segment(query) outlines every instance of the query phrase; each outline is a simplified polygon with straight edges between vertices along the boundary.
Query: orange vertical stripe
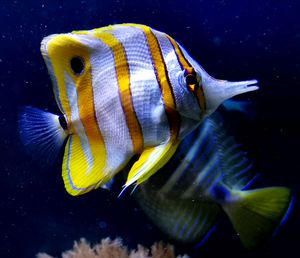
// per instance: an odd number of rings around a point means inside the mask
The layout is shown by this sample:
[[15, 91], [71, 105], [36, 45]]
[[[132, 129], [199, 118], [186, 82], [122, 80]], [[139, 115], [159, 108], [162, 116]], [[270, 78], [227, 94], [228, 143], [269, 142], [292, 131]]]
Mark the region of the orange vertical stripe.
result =
[[130, 73], [126, 53], [124, 47], [120, 41], [113, 35], [108, 32], [99, 32], [92, 35], [100, 39], [107, 45], [110, 47], [113, 53], [115, 62], [115, 68], [119, 87], [120, 97], [122, 105], [126, 119], [127, 124], [131, 137], [133, 145], [134, 153], [141, 153], [143, 149], [143, 136], [141, 127], [134, 109], [131, 91], [130, 86]]
[[[183, 69], [189, 68], [193, 66], [189, 63], [189, 62], [185, 57], [180, 48], [175, 40], [168, 35], [167, 36], [173, 46], [174, 49], [179, 62]], [[201, 110], [205, 111], [206, 109], [206, 103], [203, 87], [200, 86], [194, 91], [193, 92], [197, 99], [197, 101]]]
[[153, 65], [155, 71], [156, 77], [161, 89], [165, 106], [166, 113], [169, 123], [171, 133], [171, 137], [177, 138], [179, 134], [180, 124], [180, 116], [176, 108], [176, 104], [174, 95], [173, 91], [168, 75], [166, 65], [164, 61], [162, 53], [157, 39], [150, 28], [146, 26], [140, 25], [132, 25], [142, 29], [147, 39], [148, 45], [151, 53]]

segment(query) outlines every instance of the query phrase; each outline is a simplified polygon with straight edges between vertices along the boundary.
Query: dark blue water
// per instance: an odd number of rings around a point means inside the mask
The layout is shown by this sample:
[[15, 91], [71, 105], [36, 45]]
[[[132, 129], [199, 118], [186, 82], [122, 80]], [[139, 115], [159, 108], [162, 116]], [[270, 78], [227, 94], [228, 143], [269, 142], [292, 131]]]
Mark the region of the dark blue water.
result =
[[55, 160], [51, 165], [36, 161], [26, 154], [18, 138], [17, 117], [19, 106], [30, 105], [57, 112], [50, 80], [39, 49], [42, 38], [50, 34], [100, 27], [110, 24], [126, 22], [143, 23], [170, 34], [182, 44], [209, 73], [216, 77], [231, 80], [258, 79], [261, 87], [259, 91], [243, 97], [252, 101], [256, 116], [249, 120], [241, 116], [238, 124], [237, 137], [249, 151], [249, 155], [255, 160], [261, 176], [262, 185], [285, 185], [291, 187], [297, 196], [300, 184], [299, 146], [300, 90], [300, 2], [295, 0], [279, 1], [238, 0], [224, 1], [199, 0], [165, 1], [154, 0], [148, 1], [112, 1], [108, 0], [80, 1], [19, 1], [2, 0], [0, 6], [0, 66], [1, 70], [0, 77], [1, 178], [0, 225], [0, 257], [33, 257], [38, 251], [44, 251], [57, 256], [64, 250], [71, 247], [74, 240], [83, 237], [94, 242], [108, 236], [113, 237], [120, 236], [128, 246], [135, 247], [138, 243], [149, 245], [155, 241], [162, 240], [168, 241], [175, 245], [178, 251], [187, 253], [196, 257], [213, 257], [222, 255], [227, 257], [273, 257], [282, 256], [291, 257], [293, 253], [298, 253], [300, 227], [299, 222], [300, 212], [297, 197], [294, 208], [285, 224], [271, 242], [257, 251], [249, 252], [243, 248], [227, 220], [221, 221], [216, 231], [202, 247], [196, 249], [192, 246], [184, 246], [170, 240], [152, 225], [129, 194], [117, 199], [116, 194], [101, 190], [94, 191], [77, 198], [69, 196], [64, 189], [61, 177], [60, 160]]

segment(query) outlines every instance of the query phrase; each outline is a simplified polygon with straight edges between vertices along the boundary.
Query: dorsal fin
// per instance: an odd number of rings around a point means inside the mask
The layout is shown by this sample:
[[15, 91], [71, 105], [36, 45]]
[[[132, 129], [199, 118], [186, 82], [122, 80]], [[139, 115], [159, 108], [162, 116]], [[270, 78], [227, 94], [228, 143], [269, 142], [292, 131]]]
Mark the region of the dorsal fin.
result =
[[229, 187], [236, 190], [240, 190], [246, 186], [254, 177], [254, 171], [251, 170], [253, 165], [242, 148], [242, 145], [237, 143], [233, 136], [231, 134], [229, 130], [224, 124], [223, 119], [219, 113], [215, 113], [209, 120], [213, 129], [213, 133], [216, 138], [216, 143], [218, 150], [221, 162], [222, 175], [222, 181]]

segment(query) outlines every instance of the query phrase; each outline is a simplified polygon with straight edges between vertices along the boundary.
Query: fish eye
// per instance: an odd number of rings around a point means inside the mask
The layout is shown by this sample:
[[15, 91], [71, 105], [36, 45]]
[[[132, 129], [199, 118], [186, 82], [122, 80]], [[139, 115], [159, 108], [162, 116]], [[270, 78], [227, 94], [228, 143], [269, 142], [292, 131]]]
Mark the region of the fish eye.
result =
[[84, 61], [81, 57], [77, 56], [73, 57], [70, 61], [70, 65], [72, 70], [75, 75], [81, 75], [84, 70]]

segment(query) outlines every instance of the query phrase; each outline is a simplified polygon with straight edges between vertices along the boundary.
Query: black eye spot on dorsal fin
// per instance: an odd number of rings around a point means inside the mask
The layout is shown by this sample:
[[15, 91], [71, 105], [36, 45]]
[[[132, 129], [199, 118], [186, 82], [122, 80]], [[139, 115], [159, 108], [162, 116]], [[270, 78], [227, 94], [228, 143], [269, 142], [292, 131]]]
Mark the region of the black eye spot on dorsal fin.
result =
[[70, 64], [72, 72], [76, 75], [79, 75], [83, 73], [85, 66], [83, 58], [82, 58], [78, 56], [74, 56], [70, 61]]
[[189, 89], [193, 91], [198, 88], [200, 87], [201, 79], [199, 75], [196, 72], [193, 67], [189, 67], [184, 69], [184, 75], [186, 82], [187, 85]]

